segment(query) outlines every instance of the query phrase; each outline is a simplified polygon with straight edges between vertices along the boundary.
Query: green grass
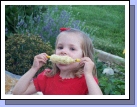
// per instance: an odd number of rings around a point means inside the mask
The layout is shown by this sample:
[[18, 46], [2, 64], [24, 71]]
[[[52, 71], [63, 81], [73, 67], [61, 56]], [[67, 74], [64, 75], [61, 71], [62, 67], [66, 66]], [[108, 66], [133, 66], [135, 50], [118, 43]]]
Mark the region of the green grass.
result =
[[76, 19], [76, 20], [80, 20], [81, 22], [85, 22], [85, 28], [89, 28], [91, 30], [95, 30], [90, 35], [93, 39], [93, 43], [95, 48], [100, 49], [102, 50], [121, 57], [126, 57], [122, 54], [124, 47], [125, 49], [125, 6], [123, 5], [102, 5], [98, 5], [90, 6], [92, 5], [80, 6], [81, 5], [74, 6], [76, 5], [71, 6], [67, 6], [62, 5], [57, 7], [60, 11], [63, 10], [67, 10], [67, 11], [72, 13], [72, 17]]

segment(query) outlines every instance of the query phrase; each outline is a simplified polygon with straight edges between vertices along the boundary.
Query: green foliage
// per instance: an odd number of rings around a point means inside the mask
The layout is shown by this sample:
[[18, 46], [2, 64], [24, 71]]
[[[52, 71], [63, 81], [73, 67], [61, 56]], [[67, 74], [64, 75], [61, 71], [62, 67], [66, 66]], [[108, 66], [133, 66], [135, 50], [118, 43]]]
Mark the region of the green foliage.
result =
[[98, 62], [98, 57], [95, 55], [94, 59], [97, 71], [97, 75], [99, 79], [102, 75], [103, 69], [105, 69], [107, 67], [103, 62], [99, 61]]
[[123, 76], [115, 76], [118, 74], [114, 74], [112, 77], [111, 75], [107, 76], [103, 74], [102, 73], [102, 77], [99, 79], [99, 83], [101, 84], [99, 84], [102, 91], [104, 95], [125, 95], [125, 83], [124, 79], [118, 79]]
[[98, 77], [99, 81], [99, 85], [104, 95], [124, 95], [125, 93], [125, 76], [122, 74], [124, 73], [124, 68], [117, 65], [116, 64], [114, 68], [118, 69], [119, 70], [121, 71], [119, 72], [123, 72], [123, 73], [114, 73], [114, 75], [107, 75], [102, 73], [103, 71], [107, 66], [104, 62], [100, 62], [99, 63], [98, 58], [95, 54], [95, 62], [97, 70]]
[[[34, 56], [38, 55], [36, 54], [44, 53], [44, 52], [48, 54], [49, 55], [51, 55], [53, 52], [52, 47], [49, 42], [44, 43], [40, 37], [35, 35], [28, 36], [24, 35], [20, 35], [16, 34], [15, 35], [8, 37], [10, 38], [6, 41], [5, 46], [5, 58], [6, 60], [5, 69], [13, 73], [18, 75], [22, 75], [28, 71], [31, 67], [33, 63]], [[47, 64], [40, 69], [36, 75], [47, 67], [51, 67], [51, 62], [47, 62], [49, 63]]]
[[31, 16], [29, 15], [34, 15], [31, 17], [34, 17], [40, 14], [41, 14], [41, 12], [46, 10], [46, 6], [29, 5], [28, 5], [6, 5], [5, 8], [5, 25], [6, 31], [5, 31], [7, 39], [8, 37], [9, 36], [13, 34], [18, 32], [15, 31], [17, 30], [16, 25], [20, 25], [19, 26], [23, 25], [23, 21], [21, 19], [22, 16], [24, 19], [25, 20], [27, 20], [27, 17]]

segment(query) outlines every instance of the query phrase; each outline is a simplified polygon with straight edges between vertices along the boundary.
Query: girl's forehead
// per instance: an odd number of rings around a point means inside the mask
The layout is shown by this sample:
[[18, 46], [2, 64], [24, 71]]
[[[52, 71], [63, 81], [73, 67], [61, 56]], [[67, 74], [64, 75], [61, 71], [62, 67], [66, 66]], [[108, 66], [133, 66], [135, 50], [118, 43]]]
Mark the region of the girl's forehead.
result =
[[71, 32], [65, 32], [61, 33], [58, 37], [58, 41], [61, 40], [67, 40], [65, 41], [70, 40], [77, 40], [82, 42], [82, 40], [83, 40], [81, 35], [79, 33]]

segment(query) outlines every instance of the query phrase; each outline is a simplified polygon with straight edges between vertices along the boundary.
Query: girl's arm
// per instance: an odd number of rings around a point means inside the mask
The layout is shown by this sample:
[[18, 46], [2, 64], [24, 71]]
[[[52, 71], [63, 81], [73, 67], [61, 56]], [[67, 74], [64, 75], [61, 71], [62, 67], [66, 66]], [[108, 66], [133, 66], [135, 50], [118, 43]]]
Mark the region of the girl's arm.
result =
[[100, 88], [92, 75], [92, 73], [90, 74], [85, 75], [85, 77], [88, 89], [88, 94], [91, 95], [102, 95], [102, 92]]
[[38, 70], [36, 70], [32, 68], [22, 76], [19, 80], [15, 86], [13, 90], [13, 94], [16, 95], [28, 94], [32, 94], [37, 92], [33, 83], [34, 82], [31, 82], [33, 77], [37, 71]]
[[41, 53], [43, 54], [36, 55], [34, 58], [33, 66], [32, 66], [30, 70], [25, 73], [19, 80], [15, 86], [13, 90], [13, 94], [19, 94], [17, 95], [26, 94], [32, 94], [37, 92], [37, 90], [36, 90], [32, 80], [33, 80], [33, 78], [36, 73], [39, 69], [40, 68], [47, 62], [46, 53]]
[[94, 67], [94, 64], [90, 58], [86, 57], [85, 57], [81, 59], [80, 65], [84, 65], [84, 73], [87, 85], [88, 89], [88, 94], [91, 95], [102, 95], [102, 92], [100, 88], [96, 82], [92, 74], [92, 71]]

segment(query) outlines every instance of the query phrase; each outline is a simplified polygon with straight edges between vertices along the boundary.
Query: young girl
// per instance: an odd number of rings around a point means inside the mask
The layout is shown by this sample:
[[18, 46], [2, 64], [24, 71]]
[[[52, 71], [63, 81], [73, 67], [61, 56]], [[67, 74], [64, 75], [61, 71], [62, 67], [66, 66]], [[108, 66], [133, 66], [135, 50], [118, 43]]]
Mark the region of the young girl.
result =
[[102, 91], [98, 85], [97, 73], [95, 65], [93, 61], [93, 48], [91, 40], [85, 33], [76, 29], [70, 28], [60, 28], [61, 32], [58, 36], [56, 41], [56, 45], [55, 54], [62, 56], [68, 56], [74, 59], [80, 59], [80, 62], [77, 62], [69, 64], [65, 64], [53, 63], [53, 67], [51, 71], [51, 69], [46, 69], [35, 78], [33, 78], [33, 77], [38, 70], [47, 62], [48, 58], [46, 57], [47, 55], [46, 53], [42, 53], [34, 57], [34, 61], [32, 66], [29, 71], [24, 74], [20, 79], [14, 88], [13, 93], [14, 94], [27, 94], [25, 95], [36, 93], [37, 91], [41, 91], [44, 95], [102, 95]]

